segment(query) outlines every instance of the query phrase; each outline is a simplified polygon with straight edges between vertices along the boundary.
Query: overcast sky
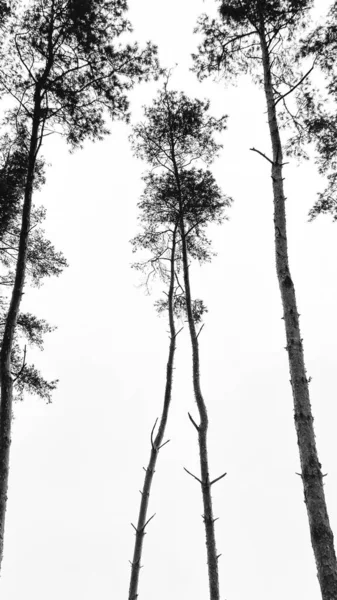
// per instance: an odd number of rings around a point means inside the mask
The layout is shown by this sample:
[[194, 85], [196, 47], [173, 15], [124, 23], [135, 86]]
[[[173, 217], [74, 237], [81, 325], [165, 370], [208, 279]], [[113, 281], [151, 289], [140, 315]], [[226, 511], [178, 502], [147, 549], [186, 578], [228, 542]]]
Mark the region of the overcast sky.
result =
[[[114, 122], [109, 138], [70, 155], [64, 142], [56, 136], [48, 139], [44, 152], [49, 164], [46, 185], [36, 199], [48, 208], [46, 229], [55, 246], [63, 251], [71, 265], [59, 279], [48, 280], [42, 288], [26, 291], [23, 306], [59, 327], [47, 337], [44, 353], [29, 351], [46, 377], [61, 380], [50, 406], [32, 397], [15, 406], [4, 558], [0, 586], [2, 600], [126, 600], [135, 532], [129, 524], [137, 519], [143, 477], [150, 450], [150, 431], [162, 405], [168, 347], [167, 322], [156, 315], [153, 305], [163, 287], [154, 285], [151, 296], [145, 296], [138, 274], [129, 267], [134, 259], [129, 241], [137, 231], [137, 203], [144, 187], [140, 176], [147, 166], [132, 156], [128, 138], [130, 127]], [[236, 88], [209, 81], [200, 84], [189, 70], [198, 39], [192, 32], [199, 13], [214, 11], [214, 0], [129, 0], [129, 14], [137, 40], [157, 42], [162, 65], [175, 68], [170, 86], [200, 98], [210, 98], [213, 115], [229, 114], [228, 129], [221, 137], [224, 147], [212, 170], [221, 189], [235, 199], [227, 223], [210, 231], [217, 255], [212, 264], [191, 270], [192, 295], [203, 298], [209, 309], [200, 339], [202, 388], [209, 411], [211, 477], [229, 473], [213, 489], [217, 542], [222, 600], [318, 600], [320, 596], [299, 472], [300, 466], [295, 432], [282, 311], [274, 258], [272, 191], [269, 164], [248, 148], [254, 146], [267, 153], [270, 149], [263, 94], [246, 79], [240, 79]], [[201, 495], [198, 484], [183, 471], [184, 465], [197, 475], [199, 466], [196, 432], [188, 421], [187, 411], [198, 417], [193, 396], [189, 339], [186, 325], [178, 340], [172, 405], [167, 434], [171, 441], [160, 453], [150, 504], [150, 514], [156, 513], [146, 535], [139, 591], [139, 600], [207, 600], [208, 586]], [[337, 318], [336, 227], [328, 216], [308, 224], [307, 214], [323, 184], [313, 163], [296, 164], [292, 160], [285, 170], [291, 269], [297, 292], [308, 375], [312, 377], [311, 390], [318, 449], [323, 468], [330, 521], [337, 536], [337, 448], [336, 425]], [[132, 123], [142, 118], [142, 105], [151, 103], [159, 84], [140, 85], [131, 93]], [[329, 3], [320, 1], [322, 10]]]

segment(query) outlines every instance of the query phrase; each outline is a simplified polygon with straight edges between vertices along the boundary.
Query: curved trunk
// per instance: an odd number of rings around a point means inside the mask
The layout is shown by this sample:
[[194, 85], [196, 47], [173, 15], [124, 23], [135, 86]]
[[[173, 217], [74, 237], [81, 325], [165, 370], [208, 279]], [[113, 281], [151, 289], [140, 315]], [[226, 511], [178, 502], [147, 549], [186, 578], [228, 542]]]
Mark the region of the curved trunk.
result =
[[294, 285], [290, 272], [288, 255], [286, 221], [282, 166], [282, 150], [276, 112], [268, 47], [265, 35], [263, 18], [261, 16], [259, 33], [261, 45], [264, 75], [264, 87], [267, 103], [268, 118], [273, 155], [272, 176], [274, 203], [274, 212], [276, 267], [283, 307], [291, 381], [294, 404], [295, 422], [301, 465], [305, 501], [309, 522], [312, 546], [314, 551], [323, 600], [337, 600], [337, 565], [332, 531], [329, 522], [322, 477], [321, 465], [318, 459], [309, 394], [299, 322], [299, 318]]
[[173, 236], [171, 259], [170, 285], [168, 299], [168, 304], [170, 335], [170, 342], [167, 366], [166, 382], [163, 409], [160, 420], [158, 432], [154, 440], [151, 438], [151, 453], [147, 468], [145, 470], [145, 477], [142, 492], [137, 527], [134, 527], [136, 536], [134, 550], [133, 559], [131, 565], [131, 573], [128, 600], [137, 600], [139, 576], [141, 566], [140, 563], [142, 555], [143, 543], [146, 526], [151, 519], [147, 518], [148, 506], [152, 483], [159, 451], [162, 446], [171, 402], [174, 358], [176, 347], [176, 335], [174, 319], [174, 308], [173, 304], [174, 298], [175, 266], [176, 236], [176, 229]]
[[182, 252], [187, 314], [192, 348], [193, 376], [193, 385], [195, 398], [199, 413], [200, 422], [197, 427], [198, 435], [202, 493], [204, 512], [203, 517], [205, 528], [207, 553], [210, 596], [210, 600], [219, 600], [220, 596], [219, 588], [218, 561], [216, 546], [212, 498], [211, 493], [211, 483], [209, 473], [207, 435], [208, 431], [208, 418], [206, 406], [201, 390], [200, 381], [200, 364], [198, 340], [193, 317], [189, 275], [188, 257], [183, 217], [181, 217], [180, 229], [182, 241]]
[[199, 452], [201, 476], [200, 484], [201, 483], [204, 512], [203, 517], [205, 528], [209, 584], [210, 596], [210, 600], [220, 600], [218, 565], [218, 557], [216, 547], [212, 497], [211, 494], [211, 483], [209, 475], [208, 452], [207, 438], [208, 428], [208, 417], [206, 405], [201, 391], [200, 378], [200, 363], [198, 338], [193, 317], [192, 306], [192, 300], [190, 284], [188, 258], [183, 210], [183, 201], [180, 183], [179, 171], [174, 153], [174, 145], [172, 139], [172, 160], [178, 192], [179, 202], [179, 225], [182, 247], [183, 273], [187, 314], [192, 350], [193, 380], [194, 394], [199, 414], [200, 421], [199, 425], [194, 424], [198, 433]]
[[208, 571], [210, 600], [219, 600], [220, 596], [219, 584], [218, 561], [215, 538], [212, 495], [211, 494], [211, 483], [209, 475], [207, 439], [208, 425], [208, 418], [206, 406], [201, 390], [200, 383], [200, 368], [199, 345], [192, 312], [192, 304], [188, 266], [188, 259], [183, 219], [181, 219], [181, 232], [183, 251], [184, 284], [186, 297], [186, 302], [187, 316], [192, 348], [193, 374], [193, 384], [194, 394], [199, 413], [200, 422], [197, 427], [198, 431], [199, 450], [202, 494], [204, 509], [203, 517], [205, 525]]
[[23, 208], [22, 219], [15, 279], [9, 309], [7, 314], [4, 333], [1, 346], [0, 363], [1, 396], [0, 411], [0, 566], [3, 556], [4, 534], [8, 484], [10, 447], [11, 441], [11, 428], [13, 393], [13, 381], [11, 373], [11, 356], [15, 329], [23, 291], [26, 267], [27, 254], [31, 212], [33, 184], [38, 144], [38, 137], [40, 118], [40, 94], [36, 93], [28, 162], [28, 166]]

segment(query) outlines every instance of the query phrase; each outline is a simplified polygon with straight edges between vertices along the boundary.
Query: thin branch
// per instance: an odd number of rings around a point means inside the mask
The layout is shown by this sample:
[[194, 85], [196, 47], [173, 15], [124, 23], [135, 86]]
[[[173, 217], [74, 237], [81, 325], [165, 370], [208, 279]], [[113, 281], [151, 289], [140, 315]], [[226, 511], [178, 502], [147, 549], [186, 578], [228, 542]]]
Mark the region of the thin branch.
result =
[[142, 531], [144, 531], [146, 527], [149, 523], [154, 517], [156, 514], [155, 512], [146, 522], [142, 528]]
[[274, 105], [276, 108], [277, 103], [282, 100], [296, 89], [308, 76], [312, 71], [313, 70], [315, 65], [316, 59], [315, 59], [313, 64], [312, 66], [302, 78], [291, 88], [284, 94], [280, 96], [275, 100]]
[[167, 441], [166, 441], [158, 447], [158, 451], [162, 448], [171, 441], [170, 440], [169, 438]]
[[184, 470], [195, 479], [202, 485], [203, 485], [202, 481], [197, 477], [194, 475], [184, 467]]
[[250, 150], [255, 152], [259, 154], [263, 157], [269, 162], [273, 165], [274, 165], [274, 162], [262, 152], [258, 150], [253, 147], [254, 148], [250, 148]]
[[181, 327], [181, 329], [177, 332], [175, 333], [174, 338], [176, 338], [179, 334], [184, 328], [185, 327]]
[[157, 450], [157, 449], [154, 444], [153, 438], [153, 434], [157, 423], [158, 422], [158, 418], [156, 418], [156, 420], [151, 432], [151, 445], [153, 450]]
[[188, 416], [190, 420], [198, 432], [199, 432], [199, 427], [194, 420], [190, 413], [188, 413]]
[[228, 474], [226, 473], [223, 474], [217, 478], [210, 482], [210, 486], [211, 486], [223, 478]]

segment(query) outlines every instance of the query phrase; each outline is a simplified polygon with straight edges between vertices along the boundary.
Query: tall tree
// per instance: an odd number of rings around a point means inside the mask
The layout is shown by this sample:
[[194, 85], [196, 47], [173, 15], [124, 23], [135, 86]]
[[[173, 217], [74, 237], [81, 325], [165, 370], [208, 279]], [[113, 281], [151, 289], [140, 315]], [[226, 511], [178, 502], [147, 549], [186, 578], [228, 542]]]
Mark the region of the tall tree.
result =
[[158, 275], [168, 287], [165, 299], [157, 304], [159, 313], [167, 313], [168, 317], [170, 336], [169, 350], [166, 371], [166, 379], [163, 405], [156, 436], [154, 433], [158, 420], [156, 419], [151, 435], [151, 446], [150, 457], [145, 472], [138, 517], [137, 526], [133, 526], [135, 530], [135, 540], [128, 596], [129, 600], [136, 600], [138, 596], [139, 577], [145, 532], [146, 527], [154, 515], [148, 519], [148, 509], [153, 480], [158, 458], [159, 451], [168, 441], [164, 442], [164, 439], [172, 396], [173, 370], [177, 334], [175, 324], [175, 305], [178, 297], [176, 279], [177, 271], [177, 227], [173, 224], [166, 224], [162, 217], [161, 212], [154, 213], [146, 195], [139, 205], [141, 212], [141, 220], [143, 224], [143, 231], [132, 240], [133, 250], [144, 250], [151, 255], [149, 259], [137, 263], [133, 266], [143, 272], [146, 277], [146, 287], [153, 276]]
[[146, 120], [135, 127], [133, 139], [136, 154], [147, 161], [152, 168], [158, 168], [165, 175], [150, 176], [156, 202], [153, 210], [160, 214], [165, 214], [176, 223], [180, 238], [182, 271], [183, 281], [181, 285], [188, 324], [192, 349], [193, 379], [194, 394], [199, 414], [199, 424], [189, 415], [198, 435], [201, 477], [190, 474], [201, 484], [204, 513], [203, 517], [205, 528], [210, 596], [211, 600], [219, 600], [218, 556], [216, 546], [211, 486], [225, 475], [212, 480], [209, 473], [208, 445], [207, 441], [208, 429], [208, 414], [200, 383], [200, 361], [198, 335], [196, 326], [204, 311], [203, 301], [193, 299], [191, 290], [190, 271], [190, 257], [203, 261], [210, 259], [211, 255], [209, 247], [210, 243], [205, 234], [205, 229], [210, 222], [221, 222], [224, 217], [224, 210], [231, 201], [222, 194], [210, 172], [191, 166], [193, 162], [201, 159], [207, 163], [212, 161], [220, 147], [214, 140], [214, 132], [224, 130], [226, 117], [216, 119], [208, 115], [209, 103], [198, 100], [191, 100], [182, 93], [167, 90], [167, 84], [151, 107], [145, 109]]
[[15, 271], [15, 278], [1, 345], [0, 362], [1, 394], [0, 419], [0, 563], [3, 555], [3, 543], [8, 481], [13, 389], [13, 379], [11, 373], [11, 360], [15, 331], [25, 279], [31, 222], [32, 198], [37, 161], [44, 138], [55, 130], [61, 133], [73, 148], [80, 146], [86, 138], [99, 139], [107, 132], [104, 113], [108, 112], [112, 118], [128, 119], [128, 103], [126, 94], [136, 81], [146, 79], [157, 66], [155, 55], [156, 49], [150, 44], [141, 52], [137, 44], [115, 45], [120, 35], [131, 30], [130, 22], [125, 18], [126, 0], [34, 0], [27, 6], [25, 2], [19, 3], [16, 11], [10, 18], [6, 27], [7, 34], [1, 43], [0, 66], [0, 90], [12, 98], [14, 105], [7, 117], [8, 125], [26, 127], [28, 134], [27, 144], [28, 155], [18, 253]]
[[275, 249], [277, 275], [282, 299], [290, 371], [295, 413], [295, 422], [301, 465], [301, 474], [312, 542], [323, 600], [337, 600], [337, 565], [332, 532], [329, 521], [323, 485], [323, 478], [316, 445], [308, 382], [306, 373], [294, 282], [290, 272], [288, 252], [283, 169], [283, 149], [281, 141], [278, 110], [292, 92], [298, 90], [308, 73], [297, 78], [294, 69], [294, 50], [291, 42], [304, 21], [306, 13], [311, 4], [309, 0], [225, 0], [220, 3], [220, 20], [211, 20], [205, 15], [200, 18], [197, 29], [204, 34], [204, 39], [195, 58], [195, 69], [200, 79], [207, 75], [220, 72], [235, 76], [243, 72], [253, 72], [255, 77], [261, 84], [265, 94], [272, 153], [272, 158], [266, 157], [271, 164], [271, 170], [274, 205]]
[[325, 189], [319, 193], [316, 201], [309, 214], [311, 221], [320, 214], [331, 214], [335, 222], [337, 218], [337, 174], [336, 169], [337, 147], [337, 118], [336, 114], [337, 86], [336, 54], [337, 46], [337, 2], [334, 2], [329, 11], [325, 22], [310, 32], [302, 42], [298, 55], [298, 59], [309, 58], [314, 58], [316, 64], [324, 75], [324, 89], [316, 90], [312, 83], [307, 89], [305, 96], [299, 106], [299, 114], [301, 121], [301, 131], [296, 134], [292, 141], [296, 148], [299, 141], [313, 142], [316, 146], [317, 152], [317, 161], [320, 173], [327, 176], [327, 184]]

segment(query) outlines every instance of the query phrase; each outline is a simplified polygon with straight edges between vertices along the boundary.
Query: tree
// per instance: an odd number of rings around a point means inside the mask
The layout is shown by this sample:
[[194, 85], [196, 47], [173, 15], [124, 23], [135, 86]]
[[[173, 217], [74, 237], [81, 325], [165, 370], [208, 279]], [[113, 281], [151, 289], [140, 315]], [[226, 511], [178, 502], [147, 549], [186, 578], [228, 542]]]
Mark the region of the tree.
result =
[[[331, 214], [335, 222], [337, 218], [337, 182], [336, 163], [337, 151], [336, 147], [337, 127], [337, 120], [334, 108], [337, 98], [337, 75], [335, 63], [336, 51], [337, 16], [337, 3], [334, 2], [328, 13], [326, 21], [323, 26], [316, 27], [302, 42], [298, 55], [299, 60], [314, 57], [315, 62], [324, 74], [325, 85], [324, 98], [320, 97], [313, 86], [308, 87], [304, 101], [300, 106], [300, 114], [304, 141], [315, 143], [317, 151], [317, 160], [320, 174], [327, 175], [327, 185], [324, 191], [318, 194], [317, 200], [309, 214], [311, 221], [320, 214]], [[299, 143], [295, 136], [294, 143]]]
[[195, 69], [200, 79], [215, 72], [236, 76], [241, 72], [252, 72], [264, 90], [267, 106], [268, 121], [272, 150], [272, 158], [264, 156], [271, 164], [271, 170], [274, 205], [275, 248], [277, 275], [281, 294], [287, 342], [287, 347], [295, 413], [295, 423], [301, 463], [301, 474], [312, 542], [323, 600], [337, 599], [337, 565], [332, 532], [329, 521], [323, 485], [323, 477], [317, 451], [309, 392], [309, 383], [306, 373], [294, 282], [290, 272], [287, 242], [287, 233], [283, 176], [283, 153], [279, 124], [279, 109], [291, 93], [299, 90], [309, 72], [296, 78], [294, 67], [295, 54], [293, 50], [294, 37], [305, 21], [305, 16], [312, 3], [306, 0], [227, 0], [220, 3], [220, 20], [211, 20], [205, 15], [200, 18], [197, 29], [204, 34], [204, 39], [195, 58]]
[[23, 2], [7, 23], [8, 34], [2, 41], [0, 59], [0, 90], [12, 98], [14, 106], [7, 114], [7, 124], [15, 130], [24, 128], [28, 131], [27, 144], [28, 155], [18, 251], [14, 282], [1, 345], [0, 364], [1, 392], [0, 423], [0, 563], [3, 555], [3, 541], [8, 480], [13, 386], [11, 363], [15, 332], [26, 273], [31, 226], [32, 200], [37, 161], [44, 138], [56, 130], [62, 134], [73, 149], [80, 146], [86, 138], [99, 139], [108, 131], [105, 124], [105, 111], [114, 119], [119, 118], [128, 120], [128, 104], [126, 93], [136, 82], [147, 78], [158, 67], [155, 55], [157, 50], [150, 44], [141, 52], [137, 45], [115, 46], [122, 33], [132, 30], [130, 24], [124, 17], [127, 6], [126, 0], [34, 0], [27, 8]]
[[189, 265], [190, 258], [195, 258], [202, 262], [210, 259], [209, 241], [205, 235], [205, 229], [210, 222], [222, 222], [224, 215], [224, 210], [230, 203], [230, 199], [223, 195], [217, 185], [210, 171], [199, 169], [190, 165], [201, 159], [208, 164], [212, 161], [220, 147], [214, 140], [214, 132], [224, 130], [226, 117], [218, 119], [208, 116], [209, 103], [198, 100], [191, 100], [182, 93], [167, 90], [167, 83], [151, 107], [145, 109], [146, 120], [134, 128], [133, 143], [137, 155], [146, 160], [152, 168], [160, 169], [161, 175], [149, 174], [148, 179], [148, 197], [152, 197], [151, 210], [153, 215], [157, 215], [166, 222], [175, 224], [180, 240], [181, 263], [183, 282], [179, 284], [183, 294], [183, 308], [186, 312], [192, 348], [193, 380], [194, 394], [199, 414], [199, 425], [191, 415], [188, 415], [198, 434], [200, 465], [201, 474], [200, 478], [186, 471], [201, 484], [204, 513], [203, 518], [205, 527], [210, 595], [211, 600], [219, 600], [218, 556], [216, 546], [211, 486], [225, 475], [211, 480], [209, 473], [209, 466], [207, 436], [208, 432], [208, 414], [200, 383], [200, 364], [198, 334], [196, 326], [205, 310], [202, 301], [192, 299]]
[[149, 279], [156, 275], [168, 286], [165, 299], [157, 304], [158, 313], [168, 313], [170, 339], [166, 373], [164, 400], [157, 433], [154, 438], [154, 433], [158, 420], [156, 420], [151, 433], [151, 448], [150, 457], [145, 472], [145, 476], [142, 491], [137, 526], [132, 525], [135, 530], [135, 541], [133, 557], [131, 564], [131, 573], [128, 600], [136, 600], [138, 596], [138, 588], [144, 537], [146, 527], [153, 517], [148, 518], [148, 508], [153, 479], [160, 449], [170, 440], [163, 442], [166, 429], [172, 395], [173, 369], [176, 346], [175, 307], [177, 299], [176, 271], [177, 255], [177, 227], [173, 225], [172, 229], [164, 223], [161, 217], [161, 213], [154, 213], [145, 198], [139, 205], [144, 229], [141, 234], [137, 235], [132, 241], [134, 251], [141, 249], [151, 253], [151, 258], [143, 262], [135, 264], [134, 267], [146, 274], [146, 286], [148, 286]]

